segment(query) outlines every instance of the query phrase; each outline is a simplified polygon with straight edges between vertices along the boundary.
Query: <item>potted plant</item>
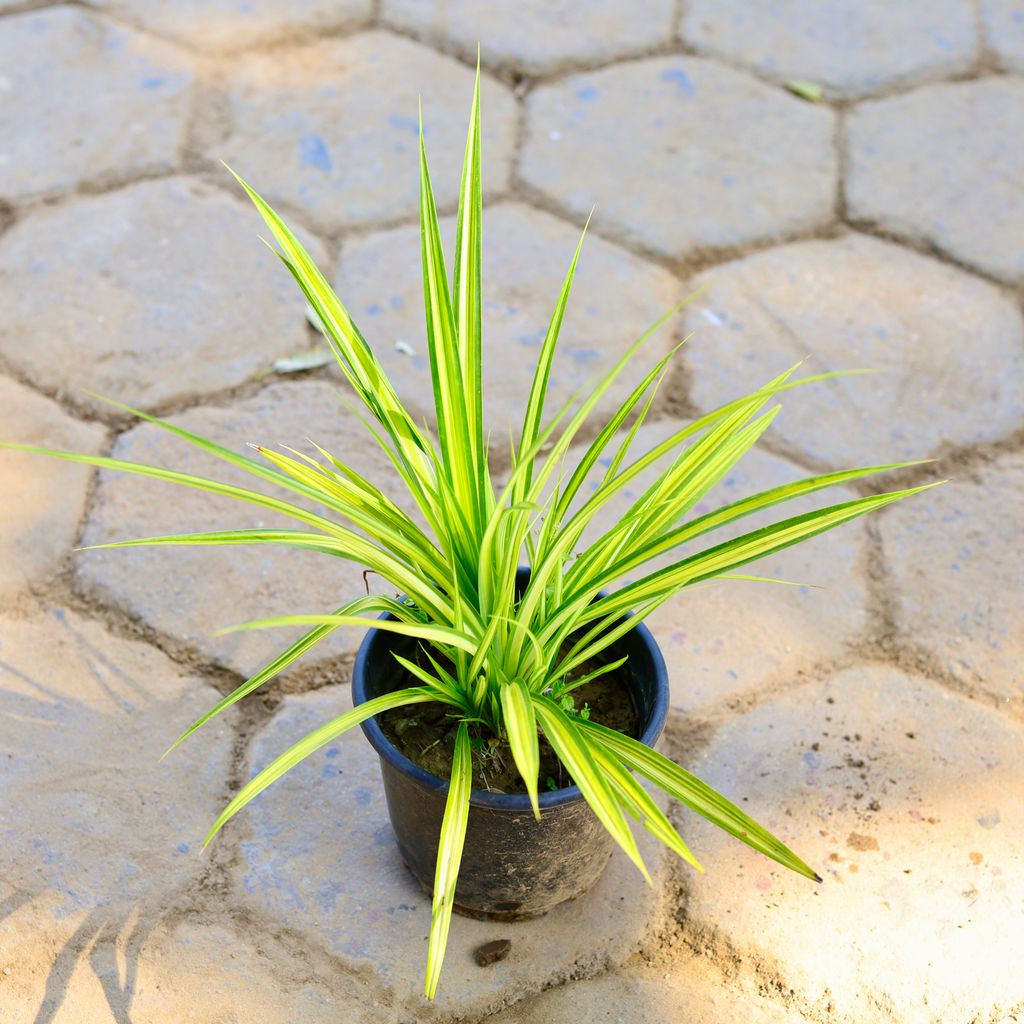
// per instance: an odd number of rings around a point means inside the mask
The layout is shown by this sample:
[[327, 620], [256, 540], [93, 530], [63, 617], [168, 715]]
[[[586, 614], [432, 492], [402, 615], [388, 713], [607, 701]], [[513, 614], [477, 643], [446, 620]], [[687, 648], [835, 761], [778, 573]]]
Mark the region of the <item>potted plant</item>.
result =
[[[321, 460], [255, 446], [259, 458], [242, 455], [147, 414], [128, 410], [229, 463], [296, 495], [294, 502], [183, 473], [103, 457], [9, 445], [222, 494], [288, 516], [300, 526], [144, 538], [105, 546], [274, 544], [309, 549], [366, 566], [387, 580], [399, 596], [365, 596], [326, 614], [298, 614], [242, 624], [239, 630], [302, 624], [308, 631], [188, 728], [175, 744], [283, 670], [341, 625], [368, 627], [354, 672], [354, 707], [294, 744], [242, 788], [213, 824], [207, 842], [251, 799], [304, 758], [360, 723], [380, 755], [395, 832], [409, 868], [434, 893], [424, 993], [435, 994], [453, 907], [490, 915], [529, 916], [583, 891], [597, 879], [614, 843], [647, 875], [627, 819], [632, 817], [696, 868], [700, 866], [636, 773], [762, 853], [808, 878], [821, 881], [811, 868], [731, 802], [652, 748], [667, 715], [665, 665], [642, 620], [670, 597], [699, 581], [733, 577], [741, 566], [922, 489], [916, 488], [862, 497], [782, 520], [643, 571], [649, 561], [761, 509], [899, 466], [887, 465], [816, 475], [687, 519], [699, 501], [759, 439], [777, 412], [771, 400], [794, 387], [832, 375], [792, 379], [797, 367], [688, 424], [649, 451], [633, 452], [634, 441], [677, 346], [652, 367], [570, 467], [564, 458], [606, 392], [671, 310], [637, 340], [592, 388], [546, 419], [545, 394], [580, 249], [572, 257], [540, 354], [507, 481], [499, 490], [491, 482], [481, 400], [481, 163], [478, 71], [462, 176], [453, 281], [447, 279], [422, 135], [420, 139], [420, 204], [425, 307], [437, 429], [436, 438], [408, 413], [367, 342], [293, 233], [259, 195], [239, 178], [278, 243], [280, 258], [307, 298], [350, 386], [369, 414], [364, 424], [406, 485], [426, 529], [338, 458], [320, 449]], [[656, 476], [621, 519], [586, 543], [585, 529], [631, 481], [651, 470]], [[433, 728], [436, 759], [424, 767], [409, 756], [406, 732]]]

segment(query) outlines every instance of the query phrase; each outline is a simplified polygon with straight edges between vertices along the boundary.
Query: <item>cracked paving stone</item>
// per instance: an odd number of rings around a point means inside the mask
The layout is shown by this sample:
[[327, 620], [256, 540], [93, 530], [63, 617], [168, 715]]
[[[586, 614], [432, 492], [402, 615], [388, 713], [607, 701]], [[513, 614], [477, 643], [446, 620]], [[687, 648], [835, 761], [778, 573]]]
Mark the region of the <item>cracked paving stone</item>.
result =
[[846, 145], [848, 155], [847, 202], [851, 218], [875, 224], [898, 236], [936, 246], [945, 253], [988, 274], [1010, 282], [1024, 282], [1024, 196], [1017, 185], [1024, 174], [1024, 147], [1013, 141], [1024, 136], [1024, 81], [1009, 76], [929, 86], [908, 94], [862, 104], [851, 112], [847, 122]]
[[673, 951], [673, 963], [670, 969], [632, 966], [594, 978], [568, 982], [535, 998], [518, 1003], [488, 1019], [488, 1024], [632, 1024], [727, 1024], [738, 1020], [748, 1024], [805, 1024], [806, 1018], [731, 980], [726, 981], [714, 967]]
[[0, 95], [0, 136], [4, 140], [0, 158], [0, 199], [27, 199], [67, 191], [81, 183], [99, 183], [111, 177], [167, 171], [176, 165], [183, 140], [195, 65], [173, 45], [104, 21], [76, 8], [63, 6], [6, 18], [0, 40]]
[[550, 73], [586, 62], [606, 62], [669, 42], [671, 37], [676, 5], [668, 0], [646, 0], [641, 18], [630, 0], [589, 0], [585, 5], [576, 0], [520, 0], [515, 4], [479, 4], [469, 0], [450, 0], [441, 6], [428, 0], [383, 0], [382, 17], [386, 23], [411, 31], [433, 44], [452, 45], [466, 59], [475, 60], [479, 43], [484, 66], [498, 66], [533, 75]]
[[[91, 471], [88, 467], [0, 449], [0, 493], [4, 494], [0, 510], [0, 600], [35, 590], [54, 576], [74, 543], [84, 510]], [[105, 433], [99, 427], [72, 419], [50, 400], [11, 380], [0, 376], [0, 441], [38, 445], [98, 454], [104, 445]]]
[[[537, 358], [564, 277], [580, 236], [579, 229], [519, 203], [503, 203], [485, 209], [482, 256], [484, 356], [485, 430], [491, 431], [495, 447], [505, 450], [510, 429], [518, 436]], [[672, 275], [592, 235], [585, 240], [563, 326], [549, 388], [547, 407], [550, 415], [601, 372], [682, 295], [680, 282]], [[393, 229], [345, 243], [336, 287], [400, 393], [432, 419], [433, 399], [424, 323], [419, 228]], [[609, 415], [627, 395], [642, 374], [627, 371], [597, 408]], [[660, 344], [656, 339], [636, 361], [646, 372], [669, 342], [667, 331]], [[448, 217], [441, 224], [446, 254], [454, 252], [455, 217]]]
[[258, 44], [279, 44], [284, 40], [305, 39], [318, 34], [328, 34], [358, 27], [370, 19], [373, 7], [372, 0], [291, 0], [285, 5], [264, 0], [220, 0], [213, 6], [206, 0], [176, 0], [172, 3], [154, 3], [150, 0], [90, 0], [93, 6], [158, 33], [211, 53], [230, 52]]
[[[179, 892], [187, 892], [200, 873], [199, 843], [221, 806], [224, 781], [229, 771], [233, 738], [229, 718], [210, 723], [161, 764], [157, 758], [175, 736], [219, 698], [217, 691], [185, 673], [151, 645], [115, 638], [98, 623], [60, 608], [18, 619], [0, 618], [0, 863], [0, 948], [4, 949], [3, 1010], [13, 1020], [28, 1020], [41, 1008], [56, 1011], [69, 976], [90, 945], [157, 916]], [[103, 955], [94, 951], [89, 958], [98, 972]]]
[[596, 203], [598, 228], [672, 259], [764, 241], [825, 225], [833, 218], [837, 165], [833, 141], [835, 114], [736, 71], [702, 59], [673, 57], [641, 60], [567, 78], [537, 89], [527, 98], [527, 131], [520, 172], [524, 181], [582, 219]]
[[[426, 143], [437, 204], [442, 210], [456, 205], [473, 83], [473, 71], [458, 62], [405, 39], [383, 32], [370, 32], [349, 38], [249, 57], [235, 64], [225, 85], [232, 127], [226, 139], [210, 147], [207, 155], [228, 162], [269, 201], [298, 209], [311, 221], [329, 231], [414, 217], [418, 209], [418, 100], [422, 93]], [[482, 83], [484, 183], [487, 194], [502, 191], [507, 185], [518, 116], [514, 98], [505, 87], [486, 77]]]
[[1024, 10], [1018, 0], [980, 0], [981, 15], [986, 44], [994, 51], [1000, 64], [1009, 71], [1024, 72]]
[[971, 4], [965, 0], [919, 0], [894, 4], [883, 0], [828, 0], [811, 5], [794, 0], [757, 5], [737, 0], [695, 0], [685, 5], [681, 30], [683, 40], [703, 53], [735, 61], [783, 82], [794, 79], [810, 80], [823, 87], [830, 96], [849, 98], [967, 70], [977, 55], [977, 33]]
[[[396, 1005], [423, 1020], [429, 1009], [421, 991], [430, 921], [430, 902], [402, 864], [389, 823], [376, 754], [357, 729], [301, 762], [236, 819], [223, 840], [237, 844], [239, 855], [233, 874], [236, 897], [247, 909], [299, 935], [309, 946], [323, 948], [349, 969], [373, 972]], [[642, 829], [636, 837], [656, 885], [650, 889], [624, 855], [616, 853], [593, 891], [535, 920], [515, 923], [480, 921], [454, 916], [439, 991], [431, 1013], [478, 1016], [577, 972], [586, 972], [619, 965], [662, 923], [666, 857]], [[286, 697], [279, 713], [253, 743], [252, 773], [306, 733], [351, 706], [348, 688], [331, 687], [311, 693]], [[482, 970], [472, 955], [482, 943], [501, 938], [512, 940], [509, 957]]]
[[1024, 708], [1024, 585], [1020, 561], [1021, 524], [1024, 518], [1024, 456], [1008, 455], [979, 469], [976, 474], [956, 473], [953, 481], [922, 494], [911, 503], [886, 510], [879, 522], [885, 560], [889, 568], [898, 631], [906, 642], [938, 657], [945, 668], [960, 681]]
[[[323, 554], [270, 545], [226, 547], [164, 547], [93, 551], [77, 555], [77, 584], [83, 591], [120, 607], [169, 638], [238, 673], [248, 675], [287, 646], [302, 630], [275, 629], [214, 636], [219, 628], [278, 614], [329, 613], [342, 603], [367, 593], [361, 566]], [[253, 397], [229, 407], [198, 407], [171, 418], [171, 422], [257, 460], [261, 458], [245, 446], [251, 442], [274, 448], [284, 444], [317, 455], [304, 439], [309, 437], [377, 485], [397, 503], [408, 504], [402, 485], [388, 460], [365, 435], [364, 428], [344, 404], [338, 389], [320, 381], [273, 384]], [[85, 545], [138, 537], [265, 526], [304, 529], [302, 524], [249, 504], [148, 479], [104, 471], [100, 476], [94, 509], [81, 542]], [[112, 455], [132, 461], [175, 468], [301, 503], [303, 498], [274, 491], [271, 485], [195, 449], [154, 425], [143, 424], [120, 436]], [[362, 636], [357, 629], [338, 629], [294, 666], [348, 679], [338, 660], [354, 652]]]
[[[865, 539], [863, 522], [856, 521], [747, 566], [740, 572], [801, 583], [798, 587], [739, 581], [708, 582], [684, 591], [650, 615], [646, 622], [660, 645], [669, 671], [672, 709], [688, 714], [738, 697], [768, 682], [787, 682], [817, 662], [838, 657], [866, 626], [868, 591], [862, 562]], [[808, 475], [784, 459], [756, 449], [748, 453], [691, 512], [690, 519], [726, 504]], [[715, 531], [638, 569], [627, 580], [772, 522], [856, 497], [849, 489], [836, 488], [747, 517], [729, 528]], [[584, 544], [622, 520], [631, 505], [656, 478], [650, 470], [629, 485], [598, 514], [597, 528], [584, 534]], [[642, 426], [632, 449], [635, 457], [652, 449], [684, 424], [676, 420]], [[569, 465], [582, 454], [582, 449], [570, 450]]]
[[242, 384], [270, 365], [275, 357], [289, 355], [309, 344], [302, 295], [272, 252], [258, 240], [258, 216], [244, 203], [190, 178], [139, 183], [103, 196], [83, 198], [33, 214], [0, 237], [0, 299], [6, 312], [0, 330], [0, 351], [37, 386], [97, 412], [111, 412], [107, 404], [85, 393], [84, 388], [146, 410]]
[[884, 370], [871, 376], [853, 375], [780, 395], [783, 411], [773, 428], [789, 447], [814, 461], [837, 469], [929, 457], [948, 445], [962, 446], [998, 440], [1024, 425], [1024, 324], [1017, 306], [993, 286], [959, 270], [894, 245], [856, 234], [833, 240], [796, 243], [717, 267], [694, 282], [708, 287], [686, 311], [685, 332], [695, 334], [682, 351], [692, 373], [691, 398], [704, 411], [766, 383], [799, 359], [811, 357], [798, 374], [861, 369]]
[[992, 941], [994, 936], [1018, 936], [1024, 897], [1024, 804], [1019, 798], [1024, 759], [1021, 729], [996, 711], [943, 690], [934, 683], [885, 666], [863, 666], [795, 690], [723, 725], [690, 769], [768, 827], [826, 878], [820, 886], [787, 871], [700, 820], [682, 833], [709, 871], [689, 886], [687, 925], [691, 940], [734, 958], [839, 1020], [996, 1020], [1022, 998], [1018, 949], [1013, 941]]

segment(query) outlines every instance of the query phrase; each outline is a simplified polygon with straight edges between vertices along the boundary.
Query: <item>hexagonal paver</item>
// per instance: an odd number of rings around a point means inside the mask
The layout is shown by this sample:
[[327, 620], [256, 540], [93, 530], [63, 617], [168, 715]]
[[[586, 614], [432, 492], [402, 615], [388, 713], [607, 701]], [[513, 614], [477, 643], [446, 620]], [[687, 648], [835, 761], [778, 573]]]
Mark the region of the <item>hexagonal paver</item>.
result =
[[[672, 708], [684, 713], [704, 710], [770, 683], [786, 683], [817, 662], [839, 656], [866, 626], [867, 586], [863, 567], [864, 525], [856, 521], [743, 568], [745, 573], [806, 584], [798, 587], [738, 581], [701, 584], [679, 594], [646, 620], [663, 652], [669, 672]], [[750, 451], [730, 473], [690, 512], [690, 519], [725, 504], [808, 475], [788, 462], [761, 450]], [[712, 532], [632, 573], [637, 578], [658, 567], [773, 522], [856, 496], [847, 489], [837, 488], [745, 518], [730, 528]], [[619, 521], [656, 475], [647, 470], [598, 513], [597, 526], [583, 537], [588, 542]], [[657, 446], [683, 424], [671, 420], [642, 427], [631, 450], [634, 458]], [[567, 465], [573, 465], [582, 452], [572, 449]]]
[[[122, 607], [151, 626], [239, 673], [249, 674], [286, 646], [299, 633], [277, 629], [214, 637], [217, 628], [275, 614], [328, 613], [342, 603], [366, 593], [362, 567], [317, 553], [271, 546], [144, 548], [85, 552], [77, 560], [78, 584], [87, 591]], [[390, 463], [365, 436], [363, 427], [345, 407], [337, 389], [323, 382], [276, 383], [252, 398], [228, 408], [196, 408], [174, 418], [173, 422], [244, 454], [260, 457], [246, 448], [249, 442], [302, 448], [308, 436], [367, 477], [401, 504], [404, 492]], [[277, 525], [303, 529], [302, 525], [251, 505], [134, 476], [102, 473], [95, 508], [84, 534], [82, 544], [165, 534]], [[130, 461], [168, 466], [264, 492], [269, 485], [193, 448], [153, 425], [140, 425], [120, 437], [113, 454]], [[361, 639], [360, 630], [339, 630], [307, 654], [299, 665], [339, 677], [339, 657], [353, 653]]]
[[1024, 517], [1024, 457], [1018, 454], [1004, 457], [982, 468], [976, 476], [956, 472], [954, 481], [925, 493], [911, 505], [889, 509], [879, 521], [886, 563], [890, 567], [896, 619], [904, 640], [937, 656], [947, 670], [968, 685], [978, 687], [1020, 706], [1024, 703], [1024, 586], [1020, 563], [1021, 523]]
[[980, 7], [986, 43], [996, 54], [1001, 64], [1009, 70], [1024, 71], [1024, 10], [1018, 0], [981, 0]]
[[363, 1024], [395, 1024], [395, 1016], [380, 1005], [379, 995], [368, 978], [345, 974], [334, 963], [321, 970], [311, 970], [305, 950], [297, 955], [267, 929], [253, 928], [251, 921], [242, 929], [224, 916], [190, 917], [158, 928], [146, 937], [136, 955], [137, 973], [130, 1003], [131, 1019], [153, 1024], [208, 1024], [212, 1021], [258, 1020], [263, 1024], [325, 1024], [334, 1020]]
[[1024, 198], [1016, 185], [1024, 174], [1024, 150], [1013, 141], [1024, 134], [1024, 81], [1007, 76], [983, 80], [930, 86], [902, 96], [866, 103], [855, 109], [848, 118], [846, 140], [848, 154], [847, 201], [851, 216], [905, 237], [935, 245], [944, 252], [987, 273], [1012, 282], [1024, 281], [1024, 249], [1019, 241], [1024, 231]]
[[685, 329], [696, 334], [682, 351], [692, 373], [691, 397], [701, 409], [709, 409], [766, 383], [801, 358], [811, 357], [797, 375], [869, 368], [885, 372], [836, 379], [780, 395], [783, 411], [774, 428], [787, 444], [814, 460], [838, 468], [933, 456], [943, 445], [969, 445], [1005, 437], [1024, 423], [1024, 324], [1017, 306], [991, 285], [962, 272], [894, 245], [852, 234], [836, 240], [797, 243], [715, 268], [696, 282], [709, 288], [688, 308]]
[[824, 87], [831, 96], [858, 97], [878, 90], [965, 70], [977, 56], [977, 33], [971, 4], [964, 0], [923, 0], [894, 4], [879, 0], [864, 0], [855, 4], [845, 0], [829, 0], [810, 5], [791, 0], [768, 4], [753, 4], [735, 0], [696, 0], [684, 6], [681, 34], [684, 41], [709, 54], [741, 63], [778, 80], [809, 79]]
[[[209, 147], [208, 155], [226, 160], [272, 203], [289, 203], [329, 230], [414, 217], [418, 208], [418, 98], [422, 95], [425, 132], [435, 193], [439, 207], [453, 207], [457, 199], [473, 84], [473, 71], [455, 61], [400, 37], [374, 32], [248, 58], [234, 67], [226, 84], [233, 127], [226, 140]], [[489, 194], [505, 189], [518, 119], [515, 102], [508, 90], [487, 78], [482, 84], [484, 183]]]
[[350, 29], [367, 21], [372, 13], [372, 0], [294, 0], [286, 5], [248, 0], [221, 0], [215, 5], [199, 0], [177, 0], [172, 4], [155, 4], [148, 0], [91, 0], [92, 5], [162, 35], [166, 35], [202, 50], [214, 53], [235, 51], [250, 46], [311, 37]]
[[139, 183], [106, 195], [79, 199], [57, 208], [40, 210], [0, 237], [0, 298], [6, 311], [0, 330], [0, 351], [39, 386], [102, 413], [111, 408], [83, 392], [86, 388], [146, 410], [241, 384], [273, 361], [308, 344], [302, 294], [274, 255], [259, 240], [258, 216], [240, 202], [192, 179], [173, 179]]
[[487, 1019], [490, 1024], [547, 1024], [552, 1021], [562, 1024], [678, 1024], [681, 1020], [706, 1024], [742, 1020], [748, 1024], [804, 1024], [806, 1018], [748, 989], [742, 989], [731, 979], [726, 983], [715, 968], [674, 950], [672, 968], [632, 966], [594, 978], [570, 983], [513, 1006]]
[[[421, 997], [431, 905], [401, 861], [389, 822], [376, 755], [358, 730], [314, 755], [287, 774], [239, 817], [229, 841], [240, 843], [241, 857], [234, 873], [236, 896], [248, 909], [298, 932], [309, 945], [326, 951], [352, 969], [372, 970], [400, 1005], [418, 1020], [429, 1011], [476, 1016], [568, 976], [620, 964], [661, 921], [663, 856], [646, 833], [636, 835], [657, 887], [650, 889], [624, 855], [616, 854], [593, 890], [535, 920], [515, 923], [478, 921], [456, 916], [452, 923], [440, 986], [433, 1007]], [[351, 705], [348, 688], [331, 688], [288, 698], [270, 726], [257, 739], [252, 750], [253, 769], [261, 767], [303, 735]], [[476, 965], [471, 952], [482, 943], [498, 938], [512, 940], [509, 958], [483, 969]]]
[[[63, 1001], [72, 973], [105, 974], [111, 960], [88, 946], [124, 930], [140, 932], [178, 894], [193, 885], [200, 871], [199, 842], [222, 804], [233, 739], [229, 718], [209, 724], [161, 764], [158, 754], [219, 695], [197, 678], [187, 676], [154, 647], [113, 637], [101, 625], [59, 608], [25, 618], [0, 620], [0, 818], [0, 942], [4, 948], [3, 1009], [10, 1020], [50, 1019]], [[88, 995], [71, 1012], [93, 1006]], [[91, 988], [102, 1003], [94, 977]]]
[[[90, 472], [87, 467], [0, 450], [0, 492], [5, 496], [0, 509], [0, 599], [6, 599], [45, 583], [57, 570], [73, 544], [84, 508]], [[27, 388], [0, 376], [0, 441], [41, 445], [98, 454], [106, 437], [101, 429], [69, 418], [58, 406]]]
[[833, 216], [837, 162], [833, 144], [834, 115], [738, 72], [698, 58], [658, 58], [619, 65], [589, 74], [576, 75], [534, 91], [527, 100], [527, 132], [520, 173], [526, 182], [583, 218], [596, 203], [598, 225], [633, 243], [673, 258], [775, 238], [828, 222]]
[[169, 169], [176, 165], [183, 140], [194, 69], [188, 57], [169, 44], [112, 24], [69, 6], [7, 18], [0, 36], [0, 139], [0, 198], [23, 199], [65, 191], [82, 182]]
[[[505, 450], [510, 429], [518, 436], [537, 358], [564, 277], [579, 239], [579, 230], [551, 216], [517, 203], [504, 203], [485, 210], [482, 253], [485, 415], [485, 429], [492, 432], [495, 446]], [[680, 282], [673, 276], [592, 235], [584, 243], [549, 386], [548, 415], [553, 415], [576, 391], [595, 379], [636, 337], [683, 296]], [[401, 393], [425, 415], [432, 415], [433, 399], [424, 322], [419, 228], [409, 226], [347, 242], [342, 251], [337, 289]], [[595, 414], [608, 413], [627, 395], [642, 373], [626, 372]], [[654, 340], [636, 362], [645, 369], [654, 364], [670, 339], [667, 329], [661, 340]], [[454, 253], [455, 218], [442, 221], [446, 252]]]
[[531, 74], [549, 73], [586, 62], [605, 62], [667, 42], [671, 38], [675, 5], [667, 0], [649, 0], [644, 6], [642, 18], [627, 0], [600, 0], [581, 6], [577, 0], [522, 0], [515, 4], [476, 4], [469, 0], [450, 0], [441, 6], [428, 0], [383, 0], [381, 15], [387, 23], [412, 31], [434, 43], [453, 46], [467, 59], [475, 59], [479, 43], [483, 65], [505, 67]]
[[879, 666], [850, 669], [823, 683], [800, 688], [722, 726], [691, 770], [733, 798], [817, 868], [826, 880], [816, 887], [698, 820], [686, 836], [709, 870], [691, 885], [687, 913], [691, 942], [715, 947], [719, 933], [739, 963], [780, 992], [794, 991], [825, 1020], [1001, 1020], [1024, 997], [1014, 941], [992, 941], [992, 937], [1018, 935], [1024, 892], [1024, 804], [1019, 797], [1024, 755], [1021, 730], [995, 711], [949, 693], [930, 682]]

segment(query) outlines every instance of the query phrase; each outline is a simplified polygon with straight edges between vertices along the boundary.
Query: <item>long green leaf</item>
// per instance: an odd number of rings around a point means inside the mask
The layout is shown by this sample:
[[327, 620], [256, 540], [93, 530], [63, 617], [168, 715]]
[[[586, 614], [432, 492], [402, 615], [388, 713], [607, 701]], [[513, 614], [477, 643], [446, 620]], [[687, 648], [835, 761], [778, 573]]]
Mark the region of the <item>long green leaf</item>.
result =
[[283, 615], [250, 621], [218, 630], [216, 635], [270, 628], [317, 625], [356, 626], [368, 629], [377, 629], [431, 642], [439, 645], [452, 647], [473, 654], [476, 650], [476, 643], [472, 637], [445, 626], [385, 619], [375, 619], [351, 615]]
[[648, 882], [652, 884], [649, 874], [615, 797], [611, 792], [591, 753], [588, 738], [581, 734], [577, 724], [566, 715], [559, 706], [547, 697], [531, 694], [536, 715], [553, 749], [598, 818]]
[[303, 246], [275, 211], [238, 174], [225, 165], [250, 197], [281, 248], [280, 257], [299, 285], [321, 323], [342, 370], [368, 408], [392, 438], [404, 462], [415, 473], [425, 473], [429, 468], [429, 444], [404, 408], [379, 362], [346, 310]]
[[[722, 574], [749, 562], [772, 554], [902, 498], [937, 485], [932, 483], [923, 486], [855, 499], [793, 517], [751, 532], [684, 559], [624, 587], [608, 597], [593, 603], [586, 618], [627, 611], [637, 603], [648, 600], [667, 590], [674, 590]], [[601, 585], [607, 585], [611, 581], [604, 579]]]
[[653, 835], [698, 871], [703, 872], [703, 868], [666, 816], [643, 787], [608, 749], [598, 743], [592, 745], [592, 752], [599, 767], [605, 774], [621, 804], [626, 808], [628, 813], [637, 820]]
[[[529, 451], [535, 443], [540, 429], [553, 360], [584, 240], [590, 220], [589, 215], [562, 284], [538, 359], [525, 412], [520, 437], [519, 452]], [[530, 459], [512, 500], [520, 500], [529, 489], [531, 481], [533, 460]]]
[[420, 606], [442, 621], [452, 621], [453, 611], [448, 603], [437, 603], [444, 600], [435, 588], [430, 587], [414, 569], [394, 557], [392, 553], [356, 534], [342, 528], [340, 537], [331, 537], [291, 530], [257, 529], [222, 531], [136, 538], [88, 546], [81, 550], [150, 546], [227, 546], [271, 544], [320, 552], [366, 565], [415, 598]]
[[437, 695], [426, 688], [412, 687], [382, 695], [357, 706], [314, 730], [275, 759], [244, 786], [221, 813], [205, 837], [204, 845], [208, 844], [225, 823], [267, 787], [307, 757], [348, 730], [376, 714], [394, 708], [411, 704], [437, 701]]
[[541, 820], [538, 799], [538, 781], [540, 762], [536, 718], [528, 689], [521, 679], [514, 679], [507, 684], [501, 685], [500, 700], [509, 745], [514, 760], [527, 789], [536, 819]]
[[488, 495], [490, 484], [484, 461], [482, 381], [481, 266], [482, 234], [482, 190], [480, 99], [480, 69], [478, 57], [472, 105], [463, 166], [456, 234], [455, 260], [453, 282], [453, 299], [459, 355], [459, 363], [471, 449], [469, 455], [479, 485], [478, 504], [482, 513], [489, 510]]
[[[423, 277], [428, 347], [442, 464], [454, 493], [455, 507], [462, 510], [471, 525], [467, 548], [475, 548], [482, 529], [483, 512], [480, 507], [479, 454], [480, 439], [472, 437], [472, 427], [475, 423], [471, 403], [480, 401], [480, 396], [467, 394], [463, 377], [463, 358], [449, 291], [435, 203], [427, 163], [425, 144], [421, 123], [420, 128], [420, 213]], [[466, 362], [473, 358], [472, 353], [467, 353]]]
[[927, 463], [934, 460], [916, 460], [907, 462], [874, 466], [818, 475], [778, 486], [732, 502], [692, 520], [667, 533], [635, 547], [626, 554], [626, 560], [620, 560], [609, 568], [608, 575], [618, 578], [633, 568], [712, 530], [729, 525], [751, 514], [833, 486], [839, 486], [871, 475], [898, 470]]
[[784, 844], [721, 794], [668, 758], [634, 739], [596, 723], [581, 720], [579, 727], [587, 736], [675, 798], [714, 824], [786, 867], [808, 878], [821, 881], [819, 876]]
[[[291, 664], [332, 633], [337, 627], [333, 625], [320, 625], [306, 632], [287, 648], [263, 666], [230, 694], [224, 697], [213, 707], [202, 715], [180, 735], [161, 757], [161, 761], [194, 732], [224, 710], [275, 677]], [[346, 608], [351, 609], [353, 602], [339, 608], [334, 614], [343, 614]]]
[[432, 903], [432, 910], [424, 991], [427, 998], [434, 999], [445, 953], [458, 875], [467, 829], [472, 781], [471, 748], [466, 722], [461, 722], [456, 733], [451, 775], [439, 839]]

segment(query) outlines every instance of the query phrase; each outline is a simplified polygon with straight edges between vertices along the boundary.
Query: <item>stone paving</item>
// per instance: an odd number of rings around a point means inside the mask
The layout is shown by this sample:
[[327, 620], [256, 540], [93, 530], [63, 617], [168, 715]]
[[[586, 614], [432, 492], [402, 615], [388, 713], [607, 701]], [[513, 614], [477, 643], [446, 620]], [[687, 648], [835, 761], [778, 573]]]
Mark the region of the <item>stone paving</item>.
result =
[[[257, 238], [262, 226], [219, 161], [226, 160], [280, 207], [321, 262], [413, 408], [429, 415], [416, 234], [416, 101], [421, 95], [444, 232], [450, 237], [477, 42], [484, 70], [485, 277], [488, 425], [497, 439], [519, 420], [531, 361], [583, 221], [596, 205], [552, 390], [565, 400], [678, 298], [704, 289], [650, 351], [690, 336], [640, 438], [650, 444], [690, 417], [807, 359], [807, 370], [879, 369], [791, 393], [764, 442], [708, 497], [708, 506], [817, 470], [909, 458], [935, 459], [866, 485], [953, 482], [755, 567], [806, 585], [781, 590], [743, 582], [702, 587], [660, 610], [650, 623], [669, 661], [673, 705], [663, 748], [774, 828], [825, 876], [820, 887], [798, 880], [676, 806], [669, 810], [709, 871], [696, 877], [649, 848], [654, 889], [617, 856], [593, 892], [533, 923], [455, 922], [438, 1001], [419, 996], [430, 910], [393, 846], [374, 755], [358, 734], [320, 752], [235, 819], [206, 852], [200, 839], [220, 807], [271, 756], [347, 703], [357, 634], [344, 632], [161, 762], [156, 758], [194, 717], [280, 648], [285, 635], [214, 636], [217, 627], [265, 613], [329, 610], [364, 588], [361, 572], [307, 555], [195, 549], [74, 552], [76, 546], [160, 532], [270, 523], [270, 515], [144, 480], [0, 452], [0, 1024], [567, 1022], [814, 1024], [1007, 1024], [1024, 1020], [1024, 674], [1024, 321], [1024, 9], [1018, 0], [780, 3], [698, 0], [484, 3], [397, 0], [293, 3], [0, 0], [0, 436], [213, 473], [209, 457], [95, 397], [95, 391], [246, 451], [245, 443], [323, 444], [378, 481], [387, 469], [359, 437], [294, 285]], [[512, 940], [508, 959], [478, 968], [473, 948], [496, 937]], [[817, 104], [786, 89], [797, 78], [821, 87]], [[287, 372], [296, 355], [314, 368]]]

